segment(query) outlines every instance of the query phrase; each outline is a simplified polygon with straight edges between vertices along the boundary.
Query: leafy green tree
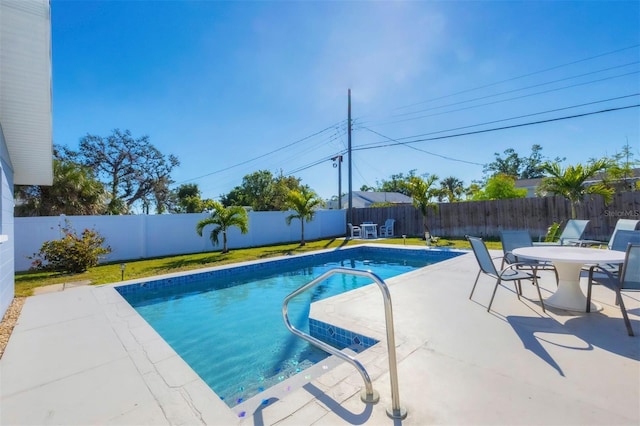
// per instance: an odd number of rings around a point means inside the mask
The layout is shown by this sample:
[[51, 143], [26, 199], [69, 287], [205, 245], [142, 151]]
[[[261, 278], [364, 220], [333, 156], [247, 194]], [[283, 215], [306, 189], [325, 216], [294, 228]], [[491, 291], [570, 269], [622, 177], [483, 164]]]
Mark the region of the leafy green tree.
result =
[[104, 137], [88, 134], [81, 139], [78, 153], [67, 149], [67, 153], [84, 165], [92, 169], [109, 190], [110, 198], [107, 209], [108, 214], [121, 214], [130, 212], [132, 207], [136, 202], [148, 207], [151, 203], [156, 205], [156, 211], [160, 213], [165, 210], [170, 192], [168, 188], [172, 181], [170, 175], [172, 169], [180, 164], [178, 160], [174, 155], [165, 156], [156, 147], [151, 144], [147, 135], [134, 139], [129, 130], [122, 131], [115, 129], [110, 136]]
[[628, 143], [623, 148], [621, 152], [615, 154], [606, 160], [608, 160], [609, 164], [606, 169], [606, 173], [603, 180], [607, 185], [612, 187], [619, 192], [639, 190], [638, 186], [633, 184], [634, 170], [640, 163], [640, 161], [634, 160], [634, 155]]
[[477, 194], [482, 191], [482, 187], [480, 183], [476, 181], [474, 181], [474, 182], [464, 189], [464, 193], [467, 200], [473, 200], [476, 195]]
[[70, 215], [99, 215], [105, 213], [107, 197], [103, 184], [96, 180], [90, 168], [78, 164], [66, 158], [62, 158], [57, 149], [54, 153], [53, 168], [53, 184], [49, 186], [16, 186], [14, 193], [16, 199], [15, 216], [56, 216], [61, 214]]
[[267, 170], [262, 170], [246, 176], [243, 179], [244, 196], [246, 200], [249, 200], [249, 204], [256, 211], [265, 211], [269, 210], [270, 205], [273, 195], [273, 176], [271, 172]]
[[292, 176], [285, 177], [281, 174], [276, 177], [269, 170], [261, 170], [245, 176], [242, 183], [227, 194], [221, 196], [221, 201], [223, 205], [228, 206], [234, 205], [243, 206], [249, 206], [256, 211], [280, 211], [286, 209], [286, 201], [287, 195], [290, 190], [298, 190], [301, 188], [300, 179]]
[[[499, 174], [503, 174], [515, 177], [517, 179], [526, 179], [539, 178], [544, 176], [543, 165], [546, 161], [544, 156], [541, 154], [542, 148], [539, 144], [534, 144], [531, 149], [531, 154], [527, 157], [521, 157], [512, 147], [503, 152], [504, 158], [498, 153], [494, 153], [495, 159], [494, 161], [484, 166], [484, 174], [489, 177]], [[565, 159], [556, 158], [556, 163]]]
[[427, 216], [429, 209], [437, 213], [438, 204], [432, 200], [437, 197], [439, 193], [438, 189], [433, 187], [439, 178], [435, 175], [426, 176], [426, 179], [418, 176], [411, 176], [405, 184], [404, 183], [408, 195], [412, 197], [414, 206], [419, 209], [423, 217], [424, 238], [427, 239], [427, 234], [430, 234], [430, 230], [427, 223]]
[[287, 225], [290, 225], [293, 219], [299, 219], [301, 224], [301, 239], [300, 246], [305, 246], [304, 229], [305, 221], [309, 222], [313, 220], [316, 210], [320, 206], [322, 206], [323, 202], [314, 191], [303, 185], [299, 190], [292, 190], [288, 193], [287, 200], [287, 206], [296, 213], [294, 213], [286, 217], [286, 221]]
[[281, 174], [274, 178], [273, 185], [271, 208], [273, 210], [285, 210], [288, 206], [288, 197], [291, 191], [298, 190], [306, 187], [300, 184], [301, 179], [291, 176], [284, 176]]
[[229, 193], [220, 195], [220, 201], [225, 207], [234, 206], [248, 206], [253, 208], [250, 202], [247, 201], [245, 196], [244, 189], [240, 186], [235, 186]]
[[381, 182], [376, 182], [377, 184], [376, 192], [394, 192], [401, 193], [408, 196], [406, 183], [407, 184], [411, 178], [416, 176], [416, 170], [410, 170], [406, 176], [402, 173], [395, 174], [391, 175], [390, 180], [384, 180]]
[[438, 194], [438, 201], [442, 202], [443, 201], [454, 202], [461, 201], [464, 190], [464, 182], [454, 176], [450, 176], [441, 180], [440, 183], [441, 185], [440, 194]]
[[246, 210], [240, 206], [235, 206], [225, 207], [221, 204], [214, 201], [213, 206], [213, 210], [210, 216], [198, 222], [196, 227], [196, 231], [201, 237], [205, 226], [212, 225], [215, 227], [211, 230], [210, 239], [216, 247], [219, 243], [219, 236], [222, 232], [223, 240], [223, 248], [222, 253], [228, 253], [228, 238], [227, 233], [228, 229], [235, 226], [239, 228], [242, 234], [248, 233], [248, 216]]
[[504, 174], [497, 174], [488, 179], [487, 183], [484, 188], [476, 192], [473, 196], [472, 200], [492, 200], [518, 198], [525, 198], [527, 194], [527, 189], [523, 188], [515, 188], [515, 181], [516, 179], [512, 176]]
[[606, 169], [610, 163], [605, 159], [590, 162], [584, 166], [582, 164], [570, 165], [563, 169], [557, 162], [544, 164], [543, 169], [550, 176], [543, 178], [541, 183], [536, 191], [538, 195], [544, 196], [549, 193], [563, 196], [571, 202], [571, 218], [576, 220], [576, 207], [583, 200], [586, 195], [601, 195], [606, 203], [610, 203], [613, 197], [614, 190], [603, 183], [597, 183], [593, 185], [587, 185], [587, 181]]
[[178, 187], [175, 192], [176, 204], [176, 211], [180, 213], [194, 213], [209, 212], [214, 209], [214, 201], [211, 199], [202, 199], [198, 185], [194, 183], [195, 184], [184, 184]]

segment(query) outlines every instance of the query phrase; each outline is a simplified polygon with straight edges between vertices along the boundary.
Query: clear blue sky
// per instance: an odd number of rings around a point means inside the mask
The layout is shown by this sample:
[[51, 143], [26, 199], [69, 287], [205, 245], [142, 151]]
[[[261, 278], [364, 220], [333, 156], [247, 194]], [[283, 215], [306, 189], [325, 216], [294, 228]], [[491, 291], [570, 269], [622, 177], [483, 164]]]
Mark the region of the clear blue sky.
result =
[[[406, 142], [575, 115], [640, 104], [640, 1], [449, 1], [445, 2], [267, 1], [252, 2], [180, 1], [52, 1], [53, 121], [54, 143], [77, 149], [79, 140], [87, 134], [108, 136], [113, 128], [129, 129], [135, 137], [146, 135], [165, 154], [175, 154], [182, 164], [171, 174], [176, 183], [197, 182], [205, 197], [217, 198], [239, 184], [245, 175], [263, 169], [298, 177], [326, 199], [338, 193], [338, 173], [329, 158], [346, 150], [347, 88], [352, 90], [353, 140], [353, 190], [387, 179], [393, 174], [415, 172], [462, 179], [466, 185], [482, 177], [482, 165], [494, 160], [494, 153], [513, 147], [521, 156], [529, 155], [532, 144], [542, 145], [545, 157], [566, 157], [569, 165], [619, 152], [627, 142], [640, 160], [640, 108], [634, 108], [535, 125], [401, 145]], [[345, 154], [342, 190], [347, 191], [347, 158]]]

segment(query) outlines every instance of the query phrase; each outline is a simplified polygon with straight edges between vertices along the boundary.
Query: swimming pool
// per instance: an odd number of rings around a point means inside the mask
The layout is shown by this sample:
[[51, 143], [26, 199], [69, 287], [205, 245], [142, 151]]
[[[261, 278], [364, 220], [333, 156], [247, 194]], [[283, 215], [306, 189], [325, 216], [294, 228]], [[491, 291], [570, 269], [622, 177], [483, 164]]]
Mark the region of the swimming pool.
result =
[[[370, 270], [385, 279], [458, 255], [459, 252], [386, 249], [361, 246], [347, 249], [279, 259], [274, 261], [258, 262], [200, 273], [116, 287], [118, 291], [134, 308], [218, 395], [231, 407], [296, 374], [326, 358], [327, 354], [291, 334], [284, 325], [281, 312], [283, 299], [291, 292], [326, 271], [337, 266]], [[339, 347], [351, 346], [357, 351], [377, 343], [374, 339], [316, 321], [308, 321], [310, 303], [369, 284], [370, 280], [362, 277], [338, 275], [334, 276], [293, 300], [289, 305], [289, 317], [295, 327]]]

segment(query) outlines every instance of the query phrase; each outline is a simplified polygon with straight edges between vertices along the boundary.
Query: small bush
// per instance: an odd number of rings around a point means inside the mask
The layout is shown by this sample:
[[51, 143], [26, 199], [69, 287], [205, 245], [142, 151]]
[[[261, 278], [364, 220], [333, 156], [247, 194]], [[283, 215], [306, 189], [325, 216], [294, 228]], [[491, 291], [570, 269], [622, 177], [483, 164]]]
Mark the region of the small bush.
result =
[[544, 241], [547, 242], [555, 242], [559, 240], [560, 234], [560, 224], [555, 222], [548, 228]]
[[68, 221], [66, 221], [64, 226], [59, 226], [63, 237], [59, 240], [47, 241], [42, 244], [40, 251], [29, 258], [33, 260], [31, 269], [62, 272], [78, 273], [86, 271], [89, 268], [97, 265], [101, 257], [111, 252], [110, 246], [101, 247], [105, 240], [96, 230], [85, 229], [79, 237]]

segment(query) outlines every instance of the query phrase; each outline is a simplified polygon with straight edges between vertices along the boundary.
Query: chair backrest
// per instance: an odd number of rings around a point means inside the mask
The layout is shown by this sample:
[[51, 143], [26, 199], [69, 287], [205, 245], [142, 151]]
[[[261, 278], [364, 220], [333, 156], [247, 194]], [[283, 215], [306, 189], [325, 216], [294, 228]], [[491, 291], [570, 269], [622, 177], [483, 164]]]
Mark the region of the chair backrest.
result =
[[[609, 240], [608, 247], [612, 250], [612, 245], [615, 240], [617, 232], [622, 230], [631, 231], [636, 230], [636, 228], [640, 222], [640, 220], [626, 219], [619, 219], [616, 223], [616, 225]], [[623, 252], [626, 248], [626, 245], [622, 250]]]
[[486, 246], [484, 242], [481, 238], [475, 237], [467, 236], [467, 239], [470, 243], [475, 256], [482, 271], [487, 274], [496, 275], [498, 274], [494, 263]]
[[516, 262], [515, 256], [511, 253], [514, 249], [522, 247], [531, 247], [533, 244], [530, 234], [527, 230], [504, 230], [500, 232], [500, 238], [507, 263], [512, 263]]
[[628, 290], [640, 290], [640, 244], [629, 244], [626, 250], [625, 259], [620, 276], [620, 281], [621, 289]]
[[618, 230], [614, 236], [614, 240], [610, 242], [608, 249], [625, 252], [629, 243], [640, 244], [640, 231], [622, 230]]
[[580, 220], [570, 219], [566, 224], [560, 236], [560, 241], [567, 240], [580, 240], [590, 220]]

